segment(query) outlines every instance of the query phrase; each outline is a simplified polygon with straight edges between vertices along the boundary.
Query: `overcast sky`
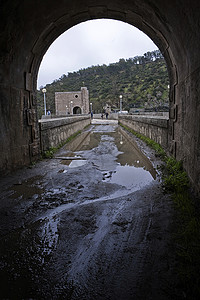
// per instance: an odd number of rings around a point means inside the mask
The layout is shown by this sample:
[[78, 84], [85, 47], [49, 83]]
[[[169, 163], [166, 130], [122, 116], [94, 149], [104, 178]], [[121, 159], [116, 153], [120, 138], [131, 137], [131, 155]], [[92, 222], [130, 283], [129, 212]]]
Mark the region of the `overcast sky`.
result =
[[152, 51], [158, 48], [151, 40], [151, 39], [138, 29], [126, 23], [119, 21], [102, 19], [100, 20], [94, 20], [81, 23], [73, 27], [61, 35], [49, 48], [42, 60], [38, 76], [38, 88], [52, 82], [56, 79], [58, 79], [64, 74], [75, 71], [95, 65], [109, 64], [110, 63], [118, 62], [120, 58], [130, 58], [138, 55], [142, 55], [148, 51]]

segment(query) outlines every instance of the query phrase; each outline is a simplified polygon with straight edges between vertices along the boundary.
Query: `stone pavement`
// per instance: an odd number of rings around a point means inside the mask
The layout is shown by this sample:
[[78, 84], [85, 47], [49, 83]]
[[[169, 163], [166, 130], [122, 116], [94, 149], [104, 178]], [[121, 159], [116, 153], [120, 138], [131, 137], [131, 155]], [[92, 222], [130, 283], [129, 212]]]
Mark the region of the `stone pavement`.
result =
[[106, 125], [111, 124], [118, 124], [118, 120], [103, 119], [92, 119], [91, 122], [91, 124], [95, 125], [100, 124]]

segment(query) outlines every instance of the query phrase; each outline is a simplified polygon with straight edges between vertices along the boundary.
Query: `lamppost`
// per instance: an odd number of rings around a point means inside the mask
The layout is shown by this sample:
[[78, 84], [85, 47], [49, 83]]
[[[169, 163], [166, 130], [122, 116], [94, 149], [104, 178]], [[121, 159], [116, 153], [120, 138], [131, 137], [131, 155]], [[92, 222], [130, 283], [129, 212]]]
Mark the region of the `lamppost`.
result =
[[44, 111], [46, 117], [46, 96], [45, 98], [46, 89], [44, 88], [43, 87], [42, 91], [44, 95]]
[[69, 102], [71, 103], [71, 113], [73, 116], [72, 104], [73, 106], [73, 101]]
[[120, 113], [122, 110], [122, 95], [118, 96], [120, 97]]
[[68, 115], [68, 106], [66, 104], [66, 115]]
[[120, 143], [122, 146], [123, 142], [122, 133], [120, 136]]

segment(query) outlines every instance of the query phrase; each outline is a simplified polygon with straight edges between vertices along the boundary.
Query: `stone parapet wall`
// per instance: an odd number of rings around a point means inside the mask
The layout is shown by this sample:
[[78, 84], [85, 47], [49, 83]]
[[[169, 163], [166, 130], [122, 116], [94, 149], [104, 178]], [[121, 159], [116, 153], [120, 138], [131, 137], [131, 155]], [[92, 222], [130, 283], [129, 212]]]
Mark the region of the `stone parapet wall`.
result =
[[132, 113], [132, 115], [140, 115], [153, 116], [160, 117], [169, 118], [169, 112], [152, 112], [142, 111], [144, 112], [140, 112], [136, 113], [137, 112]]
[[168, 149], [168, 119], [164, 117], [151, 116], [131, 115], [119, 115], [119, 122], [122, 124], [127, 126], [137, 132], [153, 140], [158, 143], [166, 150]]
[[88, 116], [83, 116], [69, 117], [57, 119], [50, 119], [40, 120], [39, 123], [40, 132], [41, 148], [42, 152], [51, 148], [52, 147], [57, 147], [62, 143], [69, 137], [75, 133], [76, 132], [83, 129], [86, 126], [90, 124], [90, 116], [86, 115]]

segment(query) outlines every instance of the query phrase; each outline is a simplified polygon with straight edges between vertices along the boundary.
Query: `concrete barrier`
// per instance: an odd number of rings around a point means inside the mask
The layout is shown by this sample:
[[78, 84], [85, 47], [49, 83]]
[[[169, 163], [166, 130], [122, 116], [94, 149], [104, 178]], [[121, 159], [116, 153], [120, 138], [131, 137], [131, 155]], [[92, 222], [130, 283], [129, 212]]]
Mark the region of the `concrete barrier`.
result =
[[89, 125], [91, 120], [89, 115], [85, 116], [77, 116], [61, 118], [49, 119], [45, 119], [39, 120], [40, 135], [40, 139], [41, 147], [42, 152], [51, 148], [52, 147], [57, 147], [62, 143], [67, 140], [67, 138], [74, 134], [76, 132], [83, 129], [85, 126]]
[[119, 118], [119, 122], [124, 125], [127, 126], [137, 132], [153, 140], [158, 143], [166, 150], [168, 149], [168, 118], [164, 116], [157, 116], [127, 115], [123, 115], [125, 116], [120, 115]]

